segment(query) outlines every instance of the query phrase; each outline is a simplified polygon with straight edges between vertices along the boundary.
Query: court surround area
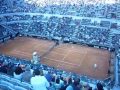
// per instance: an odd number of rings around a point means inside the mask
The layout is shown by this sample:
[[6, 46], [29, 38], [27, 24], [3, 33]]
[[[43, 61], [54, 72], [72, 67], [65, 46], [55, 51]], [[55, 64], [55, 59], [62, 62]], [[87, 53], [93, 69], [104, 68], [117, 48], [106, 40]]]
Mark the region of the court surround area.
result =
[[[25, 58], [31, 60], [32, 58], [32, 54], [34, 51], [39, 52], [37, 53], [41, 56], [41, 60], [40, 63], [63, 70], [70, 71], [68, 72], [73, 72], [82, 75], [86, 75], [90, 77], [102, 80], [108, 77], [109, 61], [111, 58], [111, 53], [107, 50], [99, 49], [91, 47], [84, 46], [80, 45], [64, 43], [56, 46], [56, 43], [53, 41], [51, 41], [39, 39], [24, 37], [18, 37], [13, 40], [10, 40], [4, 43], [0, 44], [0, 51], [4, 54], [14, 56], [20, 58]], [[95, 69], [94, 64], [98, 65], [97, 66]]]

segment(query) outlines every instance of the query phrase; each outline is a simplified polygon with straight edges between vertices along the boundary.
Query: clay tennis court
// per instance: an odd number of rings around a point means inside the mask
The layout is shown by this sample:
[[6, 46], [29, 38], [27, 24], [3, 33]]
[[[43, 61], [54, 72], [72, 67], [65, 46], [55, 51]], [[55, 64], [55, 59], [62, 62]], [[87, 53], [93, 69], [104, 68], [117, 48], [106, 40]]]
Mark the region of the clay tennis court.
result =
[[[57, 68], [71, 72], [74, 72], [78, 74], [85, 75], [98, 79], [104, 79], [108, 77], [107, 73], [108, 71], [109, 65], [109, 61], [111, 58], [111, 54], [109, 51], [95, 48], [84, 46], [72, 44], [61, 44], [57, 46], [55, 46], [55, 42], [46, 40], [37, 39], [25, 37], [18, 37], [13, 40], [10, 40], [3, 44], [0, 44], [0, 53], [1, 51], [4, 55], [5, 54], [21, 58], [32, 59], [32, 53], [35, 51], [37, 51], [40, 56], [43, 56], [41, 62], [41, 63], [46, 64], [49, 66], [55, 67]], [[96, 64], [98, 65], [97, 69], [94, 69], [93, 65]]]

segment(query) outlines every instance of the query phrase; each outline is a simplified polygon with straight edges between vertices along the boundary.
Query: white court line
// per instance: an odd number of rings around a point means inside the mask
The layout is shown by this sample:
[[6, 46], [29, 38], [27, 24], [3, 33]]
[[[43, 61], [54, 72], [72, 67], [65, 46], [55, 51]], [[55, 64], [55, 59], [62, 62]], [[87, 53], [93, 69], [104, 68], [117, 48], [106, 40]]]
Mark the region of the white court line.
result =
[[[55, 42], [53, 41], [51, 41], [40, 39], [35, 38], [35, 40], [37, 40], [37, 42], [40, 42], [38, 43], [46, 45], [49, 44], [55, 44]], [[35, 41], [35, 42], [36, 42], [36, 41]]]
[[[52, 51], [52, 53], [58, 54], [59, 55], [63, 55], [61, 56], [65, 55], [63, 53], [59, 53], [56, 51]], [[51, 54], [51, 52], [49, 53]]]
[[65, 54], [62, 60], [65, 61], [65, 59], [69, 54], [71, 50], [70, 48], [67, 53], [68, 54]]
[[[49, 44], [42, 44], [43, 42], [41, 44], [36, 45], [34, 48], [40, 47], [40, 48], [45, 47], [46, 48], [46, 50], [44, 50], [45, 52], [48, 49], [52, 46], [53, 47], [55, 45], [55, 43], [49, 45]], [[43, 51], [43, 50], [42, 51]]]
[[51, 45], [47, 44], [49, 43], [45, 44], [43, 42], [41, 43], [39, 45], [39, 43], [35, 46], [43, 46], [41, 47], [45, 46], [47, 47], [53, 45], [55, 44], [49, 44]]
[[[78, 50], [74, 50], [74, 51], [70, 53], [75, 53], [73, 52], [81, 54], [80, 52], [82, 52]], [[60, 47], [62, 48], [57, 48], [55, 49], [63, 50], [65, 48]], [[74, 48], [76, 46], [71, 46], [70, 48]], [[87, 50], [88, 49], [84, 50], [86, 54]], [[78, 47], [76, 47], [76, 48], [77, 48]]]
[[37, 47], [41, 48], [46, 47], [44, 48], [49, 48], [47, 44], [46, 46], [41, 44], [37, 44], [37, 45], [32, 48], [37, 48]]
[[[70, 54], [71, 48], [66, 55], [65, 53], [65, 55], [62, 60], [63, 61], [65, 61], [65, 58]], [[64, 55], [64, 54], [53, 51], [52, 53], [54, 53], [60, 55]], [[83, 58], [80, 64], [79, 62], [80, 65], [78, 66], [80, 66], [84, 59]], [[87, 52], [85, 52], [84, 56], [85, 58], [85, 56]], [[73, 47], [74, 46], [70, 47], [73, 48]], [[72, 51], [71, 54], [73, 53]], [[61, 61], [61, 60], [60, 59], [60, 61]]]
[[[52, 61], [55, 61], [68, 64], [74, 66], [80, 67], [80, 65], [71, 63], [69, 62], [65, 62], [64, 59], [66, 56], [63, 58], [63, 62], [62, 60], [56, 60], [45, 57], [42, 57], [48, 59]], [[16, 52], [21, 53], [25, 55], [30, 55], [32, 54], [22, 52], [17, 50], [13, 50]], [[60, 66], [62, 66], [58, 64], [58, 68]], [[69, 49], [69, 51], [70, 51], [70, 50]], [[68, 53], [69, 55], [69, 52]]]
[[[71, 50], [71, 48], [75, 48], [74, 47], [73, 45], [70, 49], [70, 50], [70, 51], [67, 51], [71, 54], [72, 54], [76, 53], [81, 54], [80, 52], [82, 51], [75, 50], [72, 52], [69, 52], [72, 51]], [[59, 53], [56, 51], [51, 52], [54, 53], [61, 55], [63, 55], [65, 54]], [[86, 52], [83, 53], [86, 54], [87, 54], [87, 50]], [[60, 48], [58, 48], [62, 50], [64, 49]]]
[[26, 54], [27, 55], [31, 55], [31, 54], [20, 51], [19, 51], [15, 49], [13, 51], [17, 52], [18, 53]]
[[65, 62], [65, 61], [52, 59], [45, 57], [43, 57], [52, 61], [62, 62], [63, 63], [70, 64], [71, 65], [80, 67], [80, 65], [74, 64], [69, 62]]
[[[23, 53], [26, 53], [22, 51], [16, 50], [15, 48], [13, 51], [16, 51], [16, 52], [22, 52]], [[46, 50], [43, 50], [42, 49], [40, 51], [42, 51], [45, 52]], [[31, 55], [29, 54], [29, 55]], [[39, 49], [38, 49], [39, 50]]]

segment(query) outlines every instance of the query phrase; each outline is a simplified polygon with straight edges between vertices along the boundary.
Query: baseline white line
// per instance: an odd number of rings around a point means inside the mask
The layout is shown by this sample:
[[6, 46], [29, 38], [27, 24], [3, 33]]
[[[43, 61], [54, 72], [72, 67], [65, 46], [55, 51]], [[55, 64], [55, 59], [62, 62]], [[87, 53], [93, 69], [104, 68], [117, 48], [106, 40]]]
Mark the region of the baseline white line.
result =
[[15, 49], [13, 51], [17, 52], [18, 53], [26, 54], [27, 55], [31, 55], [31, 54], [20, 51], [19, 51]]
[[[81, 54], [80, 52], [82, 52], [78, 50], [74, 50], [74, 51], [70, 53], [75, 53], [73, 52]], [[55, 49], [63, 50], [65, 48], [57, 48]], [[85, 53], [88, 51], [86, 50], [83, 51], [87, 51]], [[71, 47], [74, 48], [74, 46]]]
[[59, 60], [52, 59], [45, 57], [43, 57], [52, 61], [63, 62], [61, 63], [66, 63], [71, 65], [80, 67], [80, 65], [74, 64], [72, 63]]

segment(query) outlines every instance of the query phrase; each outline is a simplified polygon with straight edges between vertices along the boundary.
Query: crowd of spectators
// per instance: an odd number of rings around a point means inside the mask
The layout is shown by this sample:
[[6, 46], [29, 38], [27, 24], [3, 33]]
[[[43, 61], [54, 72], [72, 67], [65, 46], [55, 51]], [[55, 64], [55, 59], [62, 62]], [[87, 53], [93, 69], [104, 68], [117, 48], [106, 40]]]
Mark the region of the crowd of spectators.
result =
[[4, 27], [0, 26], [0, 38], [2, 38], [2, 37], [7, 35], [8, 33], [6, 29]]
[[[13, 5], [8, 5], [8, 3], [4, 3], [3, 1], [0, 1], [0, 12], [1, 14], [18, 13], [24, 13], [22, 12], [30, 13], [34, 13], [45, 14], [68, 15], [65, 17], [60, 17], [51, 16], [45, 17], [42, 15], [31, 15], [27, 14], [21, 15], [23, 14], [15, 15], [8, 15], [2, 16], [0, 17], [0, 21], [1, 23], [8, 22], [7, 28], [3, 27], [5, 26], [0, 25], [0, 42], [3, 42], [11, 38], [14, 38], [16, 35], [18, 33], [22, 35], [33, 36], [55, 40], [59, 41], [60, 40], [64, 42], [71, 42], [89, 44], [101, 46], [113, 46], [119, 48], [120, 42], [119, 37], [120, 39], [120, 34], [111, 36], [112, 40], [110, 44], [109, 42], [110, 35], [110, 29], [113, 28], [117, 28], [117, 23], [112, 23], [108, 21], [102, 21], [98, 22], [90, 19], [74, 19], [71, 17], [66, 17], [69, 16], [75, 16], [86, 17], [101, 18], [119, 20], [120, 18], [120, 14], [119, 12], [120, 8], [120, 4], [116, 3], [117, 4], [83, 4], [85, 3], [76, 4], [70, 5], [72, 4], [65, 4], [55, 5], [57, 4], [42, 6], [38, 6], [34, 4], [29, 4], [26, 2], [22, 2], [25, 0], [16, 0], [11, 4]], [[75, 74], [70, 74], [64, 71], [63, 71], [49, 67], [45, 65], [39, 64], [41, 65], [34, 65], [29, 62], [30, 61], [20, 59], [13, 57], [2, 55], [0, 55], [0, 72], [10, 75], [19, 80], [27, 82], [31, 84], [35, 90], [40, 90], [41, 87], [45, 88], [41, 90], [45, 90], [49, 88], [51, 90], [82, 90], [80, 89], [91, 90], [95, 89], [99, 90], [103, 90], [103, 85], [95, 80], [88, 79], [87, 76], [79, 76]], [[118, 56], [118, 59], [120, 55], [118, 50], [117, 58]], [[40, 87], [36, 86], [39, 84], [43, 86]], [[10, 22], [14, 22], [14, 21], [18, 23], [8, 23]], [[94, 85], [90, 84], [93, 83]], [[37, 78], [38, 82], [36, 80]], [[43, 81], [41, 82], [38, 81]], [[34, 88], [39, 88], [37, 89]]]
[[[20, 23], [20, 20], [18, 23], [8, 24], [8, 27], [12, 27], [12, 29], [16, 31], [21, 33], [22, 34], [32, 36], [36, 36], [49, 39], [53, 39], [66, 41], [70, 42], [85, 43], [96, 45], [109, 46], [108, 42], [109, 36], [109, 32], [110, 32], [109, 28], [110, 26], [110, 22], [105, 22], [101, 21], [101, 23], [93, 22], [92, 23], [90, 19], [74, 19], [70, 17], [63, 17], [61, 18], [53, 16], [48, 18], [46, 17], [34, 16], [28, 19], [28, 21], [30, 22], [24, 22]], [[30, 20], [32, 20], [33, 18], [33, 21], [29, 21]]]
[[114, 47], [119, 48], [120, 44], [120, 34], [116, 34], [112, 36], [112, 40], [111, 45], [112, 43]]
[[17, 79], [21, 81], [23, 81], [31, 84], [33, 88], [33, 90], [40, 90], [42, 87], [42, 90], [74, 90], [79, 90], [83, 89], [88, 90], [105, 90], [105, 89], [104, 85], [102, 81], [98, 81], [93, 79], [89, 79], [89, 78], [85, 76], [81, 76], [71, 73], [60, 70], [53, 67], [49, 67], [45, 65], [40, 64], [38, 65], [31, 64], [30, 61], [24, 59], [14, 58], [16, 57], [6, 56], [1, 54], [0, 57], [0, 72], [4, 73], [8, 75], [12, 76]]
[[109, 36], [109, 30], [100, 28], [90, 27], [84, 26], [86, 27], [80, 27], [78, 33], [76, 35], [76, 39], [78, 39], [80, 41], [86, 42], [87, 44], [87, 42], [91, 44], [93, 43], [96, 44], [103, 45], [107, 45], [107, 43]]
[[[44, 13], [53, 14], [68, 15], [82, 16], [85, 17], [91, 17], [106, 18], [112, 18], [116, 19], [115, 18], [119, 19], [120, 15], [119, 14], [120, 5], [119, 3], [113, 4], [87, 4], [79, 2], [80, 3], [74, 4], [69, 4], [71, 3], [66, 4], [62, 3], [64, 4], [58, 4], [60, 5], [56, 4], [50, 5], [38, 6], [35, 4], [30, 4], [24, 1], [25, 0], [20, 0], [16, 1], [16, 0], [12, 3], [11, 8], [9, 4], [11, 3], [6, 4], [8, 3], [1, 2], [0, 14], [1, 13], [8, 13], [23, 12], [31, 12], [35, 13], [33, 12], [37, 13], [35, 12]], [[27, 1], [29, 2], [29, 0]], [[32, 2], [31, 0], [30, 1]], [[33, 1], [34, 3], [34, 0]]]
[[0, 26], [0, 43], [3, 42], [4, 42], [10, 39], [15, 38], [18, 33], [18, 32], [12, 30], [5, 27], [1, 25]]

